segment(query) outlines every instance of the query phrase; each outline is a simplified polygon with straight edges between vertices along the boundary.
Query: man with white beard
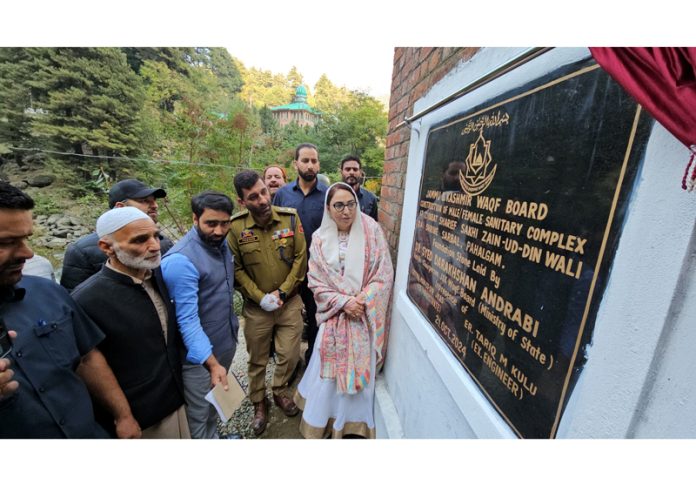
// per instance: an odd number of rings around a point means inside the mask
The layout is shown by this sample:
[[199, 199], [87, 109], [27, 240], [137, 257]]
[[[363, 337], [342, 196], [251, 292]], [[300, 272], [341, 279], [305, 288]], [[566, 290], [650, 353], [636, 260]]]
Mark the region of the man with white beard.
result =
[[[106, 211], [97, 221], [98, 246], [107, 255], [107, 261], [100, 271], [79, 285], [70, 295], [103, 331], [106, 337], [98, 346], [112, 369], [130, 405], [133, 415], [142, 429], [142, 438], [190, 438], [185, 409], [180, 355], [182, 346], [176, 323], [176, 315], [159, 267], [161, 262], [159, 230], [150, 217], [135, 207], [121, 207]], [[98, 422], [109, 431], [113, 432], [113, 421], [95, 402], [95, 412]]]

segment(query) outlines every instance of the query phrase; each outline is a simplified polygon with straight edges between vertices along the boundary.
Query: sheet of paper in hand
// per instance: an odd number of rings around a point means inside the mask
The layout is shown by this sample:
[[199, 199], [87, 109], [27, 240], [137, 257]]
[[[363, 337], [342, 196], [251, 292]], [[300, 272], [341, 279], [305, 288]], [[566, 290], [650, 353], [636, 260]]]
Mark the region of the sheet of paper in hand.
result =
[[243, 400], [246, 396], [246, 393], [240, 384], [237, 378], [231, 370], [227, 376], [229, 389], [226, 392], [221, 384], [217, 384], [204, 398], [214, 406], [223, 422], [227, 422], [231, 418], [233, 413], [240, 407]]

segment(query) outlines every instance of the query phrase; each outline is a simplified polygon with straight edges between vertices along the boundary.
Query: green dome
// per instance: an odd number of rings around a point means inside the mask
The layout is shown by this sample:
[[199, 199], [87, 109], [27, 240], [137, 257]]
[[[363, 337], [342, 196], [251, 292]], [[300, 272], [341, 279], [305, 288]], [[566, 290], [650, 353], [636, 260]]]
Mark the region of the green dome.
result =
[[307, 104], [307, 90], [303, 85], [299, 85], [296, 89], [294, 98], [292, 103], [287, 105], [272, 107], [269, 109], [272, 111], [306, 111], [316, 115], [320, 115], [320, 112], [315, 110]]
[[306, 103], [307, 97], [307, 92], [304, 86], [302, 85], [301, 85], [296, 88], [296, 90], [293, 102], [296, 103]]

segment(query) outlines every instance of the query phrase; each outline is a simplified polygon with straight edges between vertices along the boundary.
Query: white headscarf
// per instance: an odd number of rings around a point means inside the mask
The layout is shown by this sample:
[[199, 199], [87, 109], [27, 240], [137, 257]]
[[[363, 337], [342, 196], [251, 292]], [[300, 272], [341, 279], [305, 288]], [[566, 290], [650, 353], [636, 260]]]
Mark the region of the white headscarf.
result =
[[346, 252], [343, 278], [348, 285], [357, 295], [362, 289], [365, 253], [365, 239], [362, 224], [362, 214], [356, 194], [350, 186], [343, 182], [337, 182], [329, 187], [325, 197], [323, 218], [321, 226], [316, 232], [322, 243], [322, 252], [328, 265], [340, 273], [340, 266], [338, 242], [338, 227], [329, 212], [327, 203], [329, 194], [334, 186], [342, 185], [348, 188], [353, 195], [356, 205], [354, 213], [355, 217], [350, 229], [348, 247]]

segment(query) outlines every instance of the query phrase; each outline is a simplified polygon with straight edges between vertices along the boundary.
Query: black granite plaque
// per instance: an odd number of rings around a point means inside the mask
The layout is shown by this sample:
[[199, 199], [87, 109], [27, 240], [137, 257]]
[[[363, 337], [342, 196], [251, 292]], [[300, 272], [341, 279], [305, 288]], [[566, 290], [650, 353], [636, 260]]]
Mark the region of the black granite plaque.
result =
[[644, 154], [652, 119], [598, 66], [590, 59], [560, 69], [432, 128], [428, 137], [407, 293], [502, 416], [519, 436], [530, 438], [554, 437], [569, 393], [584, 364], [584, 348], [589, 341], [600, 300], [607, 281], [630, 194]]

